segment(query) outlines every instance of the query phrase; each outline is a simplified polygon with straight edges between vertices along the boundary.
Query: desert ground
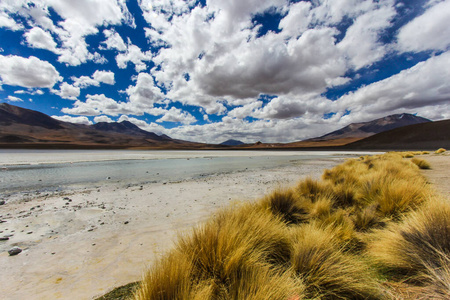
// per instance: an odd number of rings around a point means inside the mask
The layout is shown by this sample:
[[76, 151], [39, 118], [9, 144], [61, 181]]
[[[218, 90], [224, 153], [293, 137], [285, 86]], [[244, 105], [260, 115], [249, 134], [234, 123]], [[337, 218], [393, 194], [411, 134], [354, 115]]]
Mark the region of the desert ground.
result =
[[[282, 186], [291, 186], [305, 177], [319, 178], [324, 170], [343, 162], [345, 158], [321, 159], [260, 171], [249, 171], [215, 175], [193, 180], [142, 185], [125, 185], [115, 182], [87, 189], [82, 187], [66, 193], [35, 194], [8, 201], [0, 207], [0, 237], [9, 237], [9, 240], [0, 241], [0, 264], [2, 266], [0, 292], [1, 299], [91, 299], [101, 295], [118, 286], [141, 279], [146, 268], [172, 244], [177, 235], [212, 215], [217, 209], [238, 201], [250, 201], [261, 198], [270, 191]], [[14, 257], [6, 252], [14, 246], [20, 247], [24, 251]]]

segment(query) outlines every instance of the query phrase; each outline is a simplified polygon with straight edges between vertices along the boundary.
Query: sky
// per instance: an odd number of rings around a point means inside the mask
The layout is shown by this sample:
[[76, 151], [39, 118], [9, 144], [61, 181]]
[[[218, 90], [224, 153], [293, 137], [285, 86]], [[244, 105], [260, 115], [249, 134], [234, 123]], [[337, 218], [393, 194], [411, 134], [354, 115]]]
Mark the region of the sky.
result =
[[63, 121], [85, 124], [128, 120], [145, 130], [184, 140], [217, 144], [231, 138], [250, 143], [260, 141], [269, 143], [297, 141], [322, 135], [355, 122], [367, 121], [397, 113], [411, 113], [434, 120], [450, 119], [450, 1], [430, 0], [198, 0], [0, 0], [0, 101], [42, 112]]

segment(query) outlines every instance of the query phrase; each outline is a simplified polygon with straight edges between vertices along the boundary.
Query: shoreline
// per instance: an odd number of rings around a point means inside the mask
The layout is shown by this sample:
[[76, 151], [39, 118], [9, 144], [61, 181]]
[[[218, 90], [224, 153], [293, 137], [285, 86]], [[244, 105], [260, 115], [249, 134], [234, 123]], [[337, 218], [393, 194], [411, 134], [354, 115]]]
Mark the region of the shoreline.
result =
[[[319, 178], [324, 170], [345, 161], [341, 158], [308, 160], [286, 167], [217, 174], [179, 182], [150, 183], [142, 186], [138, 184], [125, 186], [117, 182], [106, 183], [98, 187], [54, 194], [31, 196], [29, 201], [20, 198], [1, 207], [1, 219], [7, 222], [0, 225], [1, 236], [13, 234], [8, 241], [1, 241], [0, 263], [4, 268], [2, 275], [4, 283], [0, 289], [0, 294], [7, 299], [25, 298], [32, 295], [37, 299], [91, 299], [106, 293], [115, 287], [140, 279], [148, 266], [171, 245], [178, 232], [188, 229], [211, 216], [217, 209], [235, 201], [251, 201], [262, 197], [279, 186], [291, 186], [306, 177]], [[6, 251], [16, 244], [25, 251], [11, 258]]]

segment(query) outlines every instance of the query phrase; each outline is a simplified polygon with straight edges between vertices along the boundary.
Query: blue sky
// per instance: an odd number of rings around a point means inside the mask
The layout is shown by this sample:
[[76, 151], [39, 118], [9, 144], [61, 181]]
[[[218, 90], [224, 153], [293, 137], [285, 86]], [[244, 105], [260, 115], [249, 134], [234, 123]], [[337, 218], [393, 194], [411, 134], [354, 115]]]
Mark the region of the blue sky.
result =
[[61, 120], [85, 124], [129, 120], [144, 129], [176, 138], [200, 142], [217, 143], [232, 138], [248, 142], [290, 142], [318, 136], [355, 122], [365, 121], [396, 113], [412, 113], [435, 120], [450, 119], [450, 1], [428, 0], [415, 1], [329, 0], [296, 1], [280, 0], [128, 0], [38, 0], [1, 0], [0, 8], [0, 101], [40, 111]]

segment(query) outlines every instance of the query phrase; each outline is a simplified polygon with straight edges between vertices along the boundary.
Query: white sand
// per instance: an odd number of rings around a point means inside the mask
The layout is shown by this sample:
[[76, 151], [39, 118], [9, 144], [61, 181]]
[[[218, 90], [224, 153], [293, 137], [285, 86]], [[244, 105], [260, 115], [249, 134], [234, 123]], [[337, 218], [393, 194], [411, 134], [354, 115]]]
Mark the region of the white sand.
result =
[[[140, 280], [145, 269], [162, 253], [171, 246], [178, 231], [187, 230], [197, 223], [212, 215], [217, 209], [237, 200], [247, 201], [257, 199], [279, 186], [291, 186], [306, 176], [318, 178], [324, 170], [342, 162], [343, 159], [320, 159], [286, 167], [260, 171], [251, 171], [217, 175], [195, 180], [163, 184], [159, 183], [126, 187], [113, 183], [92, 189], [80, 189], [67, 195], [57, 194], [44, 196], [40, 195], [17, 201], [12, 201], [0, 207], [0, 219], [7, 222], [0, 224], [0, 237], [13, 234], [9, 241], [0, 241], [0, 299], [90, 299], [103, 294], [115, 287], [134, 281]], [[7, 250], [16, 245], [25, 250], [17, 256], [9, 256]]]

